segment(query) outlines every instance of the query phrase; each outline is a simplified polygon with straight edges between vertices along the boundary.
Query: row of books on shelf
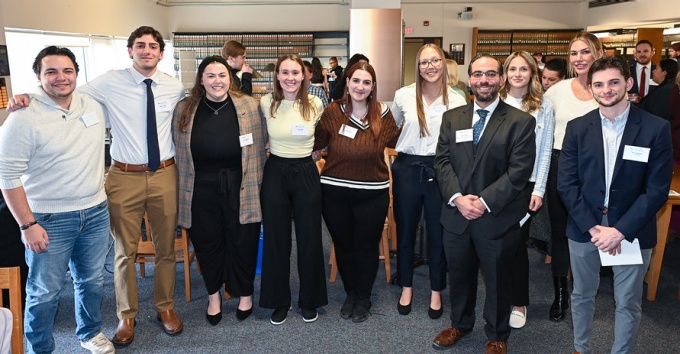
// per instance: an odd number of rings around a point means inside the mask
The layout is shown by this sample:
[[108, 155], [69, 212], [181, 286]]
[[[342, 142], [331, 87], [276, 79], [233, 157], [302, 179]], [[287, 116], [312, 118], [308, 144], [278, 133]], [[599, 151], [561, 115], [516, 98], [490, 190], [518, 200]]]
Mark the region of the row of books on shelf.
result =
[[228, 41], [234, 40], [239, 42], [248, 48], [248, 52], [252, 47], [261, 46], [275, 46], [279, 45], [292, 46], [306, 45], [311, 46], [313, 43], [313, 35], [311, 34], [215, 34], [175, 34], [173, 38], [173, 46], [178, 47], [194, 47], [198, 46], [221, 47]]
[[[248, 59], [269, 58], [277, 58], [282, 55], [291, 54], [296, 54], [302, 57], [311, 57], [313, 51], [311, 46], [271, 46], [269, 47], [248, 47], [246, 54]], [[174, 53], [174, 59], [180, 59], [180, 52], [193, 52], [195, 59], [199, 59], [201, 60], [208, 56], [215, 55], [221, 55], [221, 48], [213, 47], [184, 47], [182, 48], [175, 48]]]
[[505, 32], [492, 32], [488, 33], [482, 32], [478, 33], [478, 44], [491, 44], [514, 43], [523, 43], [530, 44], [534, 43], [539, 44], [552, 44], [569, 43], [576, 33], [574, 31], [554, 32], [514, 32], [509, 31]]

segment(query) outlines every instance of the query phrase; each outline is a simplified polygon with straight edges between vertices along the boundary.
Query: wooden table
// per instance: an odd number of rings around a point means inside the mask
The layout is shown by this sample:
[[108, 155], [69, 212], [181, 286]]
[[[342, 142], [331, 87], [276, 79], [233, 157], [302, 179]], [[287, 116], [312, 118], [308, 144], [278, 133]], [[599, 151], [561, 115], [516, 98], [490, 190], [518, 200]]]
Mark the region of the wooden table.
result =
[[[655, 301], [660, 272], [668, 237], [669, 227], [672, 211], [674, 205], [680, 205], [680, 197], [669, 197], [664, 206], [659, 211], [656, 216], [657, 228], [657, 244], [653, 250], [648, 271], [644, 281], [648, 284], [647, 297], [648, 301]], [[673, 179], [671, 183], [671, 190], [680, 191], [680, 167], [675, 165]]]

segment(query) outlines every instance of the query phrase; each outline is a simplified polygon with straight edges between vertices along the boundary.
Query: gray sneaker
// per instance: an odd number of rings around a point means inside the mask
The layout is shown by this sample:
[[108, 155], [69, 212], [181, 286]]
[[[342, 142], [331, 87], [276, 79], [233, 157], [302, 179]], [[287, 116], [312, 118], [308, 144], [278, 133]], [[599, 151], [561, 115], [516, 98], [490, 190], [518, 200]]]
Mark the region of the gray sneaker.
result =
[[81, 342], [81, 346], [89, 351], [94, 354], [110, 354], [115, 353], [115, 349], [113, 345], [105, 335], [101, 332], [87, 341]]

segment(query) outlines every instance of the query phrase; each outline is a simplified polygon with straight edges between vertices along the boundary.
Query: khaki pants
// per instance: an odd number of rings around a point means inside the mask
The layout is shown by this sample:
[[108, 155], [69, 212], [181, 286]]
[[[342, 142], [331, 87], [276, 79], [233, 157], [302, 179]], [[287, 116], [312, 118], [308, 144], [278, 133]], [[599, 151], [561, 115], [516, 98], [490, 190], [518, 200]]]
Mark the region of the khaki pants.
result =
[[117, 306], [117, 314], [119, 319], [135, 318], [138, 312], [138, 297], [135, 262], [143, 215], [147, 212], [155, 249], [154, 280], [154, 304], [157, 312], [174, 309], [175, 263], [175, 245], [177, 221], [178, 195], [178, 179], [176, 166], [172, 165], [153, 172], [125, 172], [114, 165], [110, 168], [106, 182], [106, 189], [111, 219], [111, 228], [115, 241], [115, 266], [114, 277]]

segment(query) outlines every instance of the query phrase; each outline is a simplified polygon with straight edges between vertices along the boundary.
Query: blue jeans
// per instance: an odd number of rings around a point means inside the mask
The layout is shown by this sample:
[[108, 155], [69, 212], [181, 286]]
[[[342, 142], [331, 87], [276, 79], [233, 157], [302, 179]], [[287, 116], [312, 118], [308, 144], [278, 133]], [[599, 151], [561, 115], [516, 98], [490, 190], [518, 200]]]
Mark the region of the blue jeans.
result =
[[61, 213], [34, 213], [35, 218], [45, 230], [49, 238], [48, 250], [40, 255], [26, 249], [26, 261], [29, 266], [29, 274], [26, 288], [27, 298], [24, 318], [25, 336], [27, 340], [29, 353], [51, 353], [55, 348], [53, 336], [53, 326], [66, 271], [69, 266], [74, 284], [75, 315], [77, 324], [76, 335], [80, 341], [87, 341], [100, 332], [102, 320], [100, 311], [103, 289], [103, 271], [107, 250], [110, 228], [109, 214], [106, 201], [98, 205], [87, 209]]

